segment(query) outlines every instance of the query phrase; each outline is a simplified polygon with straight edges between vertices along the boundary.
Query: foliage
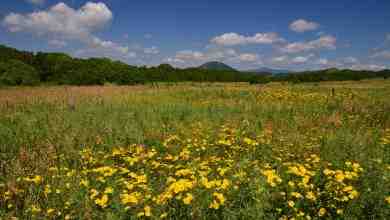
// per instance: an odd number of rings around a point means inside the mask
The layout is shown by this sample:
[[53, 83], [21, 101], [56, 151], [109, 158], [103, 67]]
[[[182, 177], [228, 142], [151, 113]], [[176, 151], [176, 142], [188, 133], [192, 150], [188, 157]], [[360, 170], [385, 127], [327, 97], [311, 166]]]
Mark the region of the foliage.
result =
[[37, 72], [33, 67], [18, 60], [17, 60], [12, 59], [4, 62], [0, 62], [0, 84], [12, 86], [25, 85], [35, 85], [39, 83], [39, 76]]
[[388, 78], [390, 75], [390, 70], [386, 70], [379, 72], [363, 71], [341, 70], [334, 69], [318, 71], [286, 74], [279, 74], [273, 75], [268, 73], [244, 72], [239, 72], [222, 63], [216, 62], [211, 62], [196, 68], [188, 68], [184, 69], [174, 68], [168, 64], [163, 64], [156, 67], [134, 67], [118, 61], [113, 61], [106, 58], [94, 58], [84, 59], [74, 58], [62, 53], [45, 53], [39, 52], [35, 54], [18, 50], [0, 45], [0, 62], [8, 63], [7, 68], [18, 68], [11, 65], [20, 65], [14, 62], [7, 62], [10, 60], [18, 60], [35, 68], [39, 75], [40, 83], [79, 85], [102, 85], [107, 83], [123, 85], [140, 84], [162, 82], [181, 82], [185, 81], [202, 82], [249, 82], [253, 84], [259, 83], [264, 84], [273, 81], [286, 81], [295, 83], [306, 82], [360, 80], [370, 78]]

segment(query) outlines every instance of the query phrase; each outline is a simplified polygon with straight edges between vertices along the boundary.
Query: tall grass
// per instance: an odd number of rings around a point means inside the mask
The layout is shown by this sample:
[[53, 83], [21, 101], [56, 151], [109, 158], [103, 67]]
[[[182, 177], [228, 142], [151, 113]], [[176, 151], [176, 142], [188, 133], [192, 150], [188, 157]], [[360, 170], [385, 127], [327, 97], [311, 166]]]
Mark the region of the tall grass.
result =
[[[347, 160], [359, 163], [366, 171], [365, 177], [358, 185], [365, 193], [360, 197], [360, 201], [352, 216], [364, 218], [382, 218], [388, 213], [389, 206], [375, 206], [380, 201], [384, 204], [384, 195], [390, 195], [389, 184], [384, 170], [377, 167], [377, 161], [384, 165], [390, 164], [390, 154], [389, 145], [380, 141], [386, 136], [385, 129], [390, 128], [390, 81], [372, 81], [291, 85], [270, 84], [265, 86], [252, 86], [244, 84], [207, 84], [185, 83], [175, 85], [163, 84], [156, 86], [117, 87], [113, 86], [97, 87], [70, 87], [6, 88], [0, 89], [0, 183], [9, 188], [18, 183], [18, 179], [37, 172], [43, 176], [49, 173], [49, 168], [55, 166], [77, 169], [81, 168], [80, 151], [88, 149], [109, 154], [113, 148], [140, 144], [162, 150], [164, 140], [175, 134], [183, 138], [195, 138], [194, 131], [201, 128], [199, 133], [217, 141], [221, 125], [231, 127], [261, 143], [264, 138], [258, 135], [266, 133], [267, 142], [255, 152], [257, 156], [246, 155], [238, 156], [241, 161], [256, 159], [266, 163], [272, 163], [275, 154], [289, 155], [289, 159], [299, 161], [312, 153], [340, 168]], [[225, 210], [233, 216], [257, 216], [255, 208], [264, 209], [261, 204], [246, 207], [242, 205]], [[25, 216], [17, 212], [0, 211], [0, 216]], [[190, 210], [180, 209], [174, 216], [189, 216]], [[239, 193], [255, 193], [250, 184]], [[209, 218], [228, 218], [228, 214], [214, 215]], [[273, 200], [263, 194], [264, 200]], [[102, 215], [95, 215], [99, 218], [107, 218]], [[335, 95], [330, 91], [335, 87]]]

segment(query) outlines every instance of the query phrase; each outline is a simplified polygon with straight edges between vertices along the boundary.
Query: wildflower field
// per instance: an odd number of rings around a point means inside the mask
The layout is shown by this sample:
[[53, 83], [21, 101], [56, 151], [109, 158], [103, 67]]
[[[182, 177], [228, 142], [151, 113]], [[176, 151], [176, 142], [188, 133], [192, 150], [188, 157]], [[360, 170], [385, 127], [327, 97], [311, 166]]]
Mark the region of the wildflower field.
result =
[[390, 213], [390, 80], [369, 80], [356, 82], [333, 82], [313, 84], [270, 84], [266, 85], [189, 83], [136, 86], [0, 88], [0, 219], [389, 219]]

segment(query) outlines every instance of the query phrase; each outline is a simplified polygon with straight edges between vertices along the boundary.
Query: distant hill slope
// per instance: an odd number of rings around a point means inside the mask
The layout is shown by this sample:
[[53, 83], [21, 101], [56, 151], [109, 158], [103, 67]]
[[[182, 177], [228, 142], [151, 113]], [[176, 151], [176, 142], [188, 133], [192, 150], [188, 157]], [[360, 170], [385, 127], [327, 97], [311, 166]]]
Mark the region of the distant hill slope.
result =
[[234, 71], [238, 71], [228, 65], [225, 64], [221, 62], [212, 61], [214, 62], [208, 62], [198, 67], [202, 69], [213, 70], [219, 70]]
[[287, 74], [291, 72], [292, 71], [280, 69], [273, 69], [265, 67], [262, 67], [262, 68], [251, 70], [246, 71], [244, 72], [259, 73], [263, 73], [280, 74]]

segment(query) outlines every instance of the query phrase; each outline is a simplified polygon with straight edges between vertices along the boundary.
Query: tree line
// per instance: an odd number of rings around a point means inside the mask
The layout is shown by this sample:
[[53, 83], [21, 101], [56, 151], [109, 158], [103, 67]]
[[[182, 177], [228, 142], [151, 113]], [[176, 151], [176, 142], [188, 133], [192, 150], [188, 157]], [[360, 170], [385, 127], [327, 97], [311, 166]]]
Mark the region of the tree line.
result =
[[34, 53], [25, 51], [21, 51], [6, 46], [0, 45], [0, 85], [14, 86], [21, 85], [29, 85], [52, 84], [61, 85], [65, 84], [70, 85], [102, 85], [108, 83], [122, 85], [143, 84], [157, 82], [181, 82], [185, 81], [202, 82], [234, 82], [267, 83], [273, 81], [287, 81], [296, 83], [303, 82], [314, 82], [332, 80], [356, 80], [380, 77], [386, 78], [390, 76], [390, 71], [386, 70], [378, 72], [365, 71], [337, 70], [338, 69], [278, 75], [273, 75], [265, 73], [249, 73], [232, 70], [215, 70], [199, 68], [189, 68], [183, 69], [175, 68], [168, 64], [162, 64], [156, 67], [143, 67], [132, 66], [122, 62], [113, 60], [106, 58], [91, 58], [85, 59], [75, 58], [63, 53], [46, 53], [42, 52]]

